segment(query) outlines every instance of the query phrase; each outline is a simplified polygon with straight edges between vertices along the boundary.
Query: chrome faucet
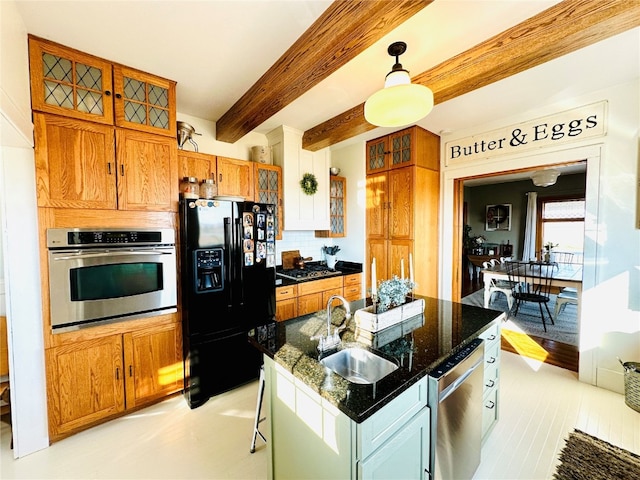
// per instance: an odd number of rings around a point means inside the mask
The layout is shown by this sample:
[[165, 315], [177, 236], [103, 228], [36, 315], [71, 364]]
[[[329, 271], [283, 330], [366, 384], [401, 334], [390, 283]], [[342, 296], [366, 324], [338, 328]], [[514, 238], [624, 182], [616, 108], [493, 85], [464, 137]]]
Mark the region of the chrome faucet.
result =
[[319, 339], [318, 350], [322, 352], [336, 347], [340, 343], [339, 332], [339, 328], [335, 329], [333, 335], [331, 332], [331, 307], [332, 301], [336, 299], [341, 301], [346, 311], [345, 320], [349, 319], [351, 315], [349, 304], [345, 298], [339, 295], [333, 295], [328, 299], [327, 306], [327, 332], [326, 336], [321, 334], [319, 337], [312, 337], [312, 339]]

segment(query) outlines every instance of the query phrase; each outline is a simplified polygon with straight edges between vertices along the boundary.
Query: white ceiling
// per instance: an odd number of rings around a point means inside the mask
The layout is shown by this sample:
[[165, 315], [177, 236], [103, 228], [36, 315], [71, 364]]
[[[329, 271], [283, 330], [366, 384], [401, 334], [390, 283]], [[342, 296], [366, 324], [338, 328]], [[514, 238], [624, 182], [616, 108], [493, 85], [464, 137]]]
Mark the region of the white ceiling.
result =
[[[313, 22], [330, 4], [330, 0], [203, 0], [197, 1], [127, 0], [91, 0], [59, 1], [16, 0], [28, 32], [101, 57], [177, 81], [178, 112], [215, 121], [237, 101]], [[381, 87], [393, 63], [386, 50], [392, 41], [403, 40], [409, 46], [400, 60], [414, 76], [557, 3], [551, 0], [437, 0], [256, 129], [260, 133], [265, 133], [282, 124], [306, 130], [365, 101], [368, 96]], [[433, 132], [456, 131], [570, 97], [594, 91], [637, 78], [640, 71], [640, 28], [630, 31], [439, 105], [419, 124]], [[348, 142], [372, 138], [385, 133], [385, 129], [376, 129]]]

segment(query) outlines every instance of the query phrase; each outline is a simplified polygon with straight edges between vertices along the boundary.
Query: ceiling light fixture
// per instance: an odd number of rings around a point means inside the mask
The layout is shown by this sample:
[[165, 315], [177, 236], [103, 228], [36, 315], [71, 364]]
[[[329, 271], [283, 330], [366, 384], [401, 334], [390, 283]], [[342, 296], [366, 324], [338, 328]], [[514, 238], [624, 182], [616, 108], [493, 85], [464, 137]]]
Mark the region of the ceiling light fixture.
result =
[[382, 127], [396, 127], [411, 124], [425, 117], [432, 109], [434, 105], [433, 92], [426, 86], [411, 83], [409, 72], [403, 68], [399, 61], [399, 56], [406, 51], [407, 45], [403, 42], [394, 42], [388, 48], [388, 54], [396, 59], [391, 71], [386, 76], [384, 88], [370, 96], [365, 103], [364, 110], [365, 119], [371, 124]]
[[558, 170], [552, 169], [547, 169], [534, 172], [531, 177], [532, 181], [535, 186], [541, 187], [545, 187], [550, 186], [555, 184], [560, 173]]

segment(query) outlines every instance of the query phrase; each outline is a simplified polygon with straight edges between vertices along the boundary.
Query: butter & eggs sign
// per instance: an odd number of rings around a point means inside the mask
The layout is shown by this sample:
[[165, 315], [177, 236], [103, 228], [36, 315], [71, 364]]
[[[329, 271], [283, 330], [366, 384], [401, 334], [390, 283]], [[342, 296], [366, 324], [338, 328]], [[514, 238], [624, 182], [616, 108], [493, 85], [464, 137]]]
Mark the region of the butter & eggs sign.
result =
[[476, 135], [445, 143], [445, 164], [448, 166], [479, 159], [493, 157], [498, 155], [511, 154], [544, 147], [553, 146], [605, 135], [606, 131], [605, 125], [607, 106], [606, 100], [596, 103], [580, 107], [549, 116]]

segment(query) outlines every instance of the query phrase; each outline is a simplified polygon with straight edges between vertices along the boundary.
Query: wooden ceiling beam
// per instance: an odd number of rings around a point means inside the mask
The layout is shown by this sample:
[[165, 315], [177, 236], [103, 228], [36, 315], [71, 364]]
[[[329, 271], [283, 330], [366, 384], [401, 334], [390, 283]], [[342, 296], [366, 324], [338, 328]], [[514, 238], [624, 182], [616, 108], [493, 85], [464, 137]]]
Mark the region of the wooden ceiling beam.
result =
[[[640, 25], [640, 2], [625, 0], [565, 0], [533, 17], [412, 78], [412, 82], [428, 86], [434, 93], [434, 103], [438, 104], [508, 77], [636, 27]], [[314, 151], [324, 148], [376, 128], [365, 120], [363, 103], [306, 131], [303, 136], [303, 149]]]
[[313, 24], [247, 92], [216, 122], [216, 138], [221, 141], [233, 143], [248, 133], [341, 67], [381, 38], [432, 2], [434, 0], [376, 0], [335, 0]]

